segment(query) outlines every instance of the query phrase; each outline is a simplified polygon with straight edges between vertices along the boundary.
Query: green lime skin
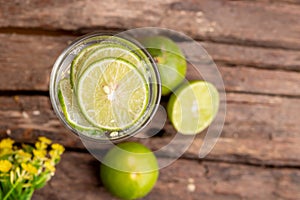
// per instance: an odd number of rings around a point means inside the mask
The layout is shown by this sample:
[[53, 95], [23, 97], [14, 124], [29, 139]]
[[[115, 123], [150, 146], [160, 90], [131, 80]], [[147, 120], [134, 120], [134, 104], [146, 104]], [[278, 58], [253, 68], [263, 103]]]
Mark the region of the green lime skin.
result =
[[157, 63], [160, 76], [162, 84], [162, 95], [166, 96], [172, 92], [176, 88], [181, 84], [184, 79], [186, 74], [187, 66], [186, 60], [184, 54], [176, 43], [170, 39], [164, 36], [154, 36], [140, 39], [141, 44], [144, 46]]
[[148, 148], [141, 144], [134, 142], [124, 142], [126, 143], [121, 143], [112, 148], [105, 156], [103, 162], [106, 164], [101, 164], [100, 171], [101, 180], [106, 188], [114, 195], [122, 199], [136, 199], [141, 198], [145, 196], [151, 191], [155, 184], [158, 178], [159, 174], [158, 165], [157, 160], [154, 154]]

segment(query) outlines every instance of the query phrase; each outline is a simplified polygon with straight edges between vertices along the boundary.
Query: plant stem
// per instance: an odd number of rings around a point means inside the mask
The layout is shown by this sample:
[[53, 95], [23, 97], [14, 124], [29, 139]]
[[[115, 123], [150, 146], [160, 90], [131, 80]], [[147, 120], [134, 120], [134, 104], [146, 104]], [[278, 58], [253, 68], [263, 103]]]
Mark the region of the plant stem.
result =
[[19, 177], [16, 182], [13, 186], [5, 196], [3, 199], [3, 200], [7, 200], [7, 199], [16, 187], [19, 183], [20, 179], [20, 177]]

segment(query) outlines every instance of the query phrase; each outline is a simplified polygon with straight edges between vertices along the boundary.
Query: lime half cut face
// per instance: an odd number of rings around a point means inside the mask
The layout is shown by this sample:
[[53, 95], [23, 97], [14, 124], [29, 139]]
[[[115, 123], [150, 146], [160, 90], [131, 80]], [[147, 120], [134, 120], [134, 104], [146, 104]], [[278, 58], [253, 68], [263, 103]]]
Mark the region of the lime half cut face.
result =
[[183, 134], [188, 135], [193, 135], [199, 133], [209, 126], [215, 117], [217, 113], [219, 106], [219, 94], [217, 90], [211, 83], [203, 81], [194, 81], [180, 87], [171, 97], [167, 107], [168, 114], [170, 119], [176, 130]]
[[97, 61], [92, 64], [83, 72], [78, 81], [77, 90], [77, 98], [80, 109], [82, 113], [88, 121], [96, 127], [107, 130], [112, 131], [122, 130], [128, 128], [140, 119], [141, 119], [147, 108], [149, 92], [148, 85], [145, 79], [138, 68], [126, 60], [119, 58], [107, 58]]

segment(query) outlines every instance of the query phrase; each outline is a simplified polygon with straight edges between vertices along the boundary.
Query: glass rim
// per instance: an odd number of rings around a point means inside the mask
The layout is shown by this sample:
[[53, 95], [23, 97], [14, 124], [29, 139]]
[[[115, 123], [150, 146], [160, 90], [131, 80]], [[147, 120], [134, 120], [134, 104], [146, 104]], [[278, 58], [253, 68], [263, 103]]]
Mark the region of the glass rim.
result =
[[[104, 143], [110, 142], [115, 143], [122, 141], [131, 137], [137, 134], [146, 127], [153, 118], [157, 111], [160, 104], [161, 96], [161, 81], [158, 68], [153, 58], [147, 50], [135, 39], [128, 35], [118, 35], [121, 33], [100, 32], [96, 31], [84, 35], [77, 38], [70, 43], [60, 54], [55, 61], [52, 68], [50, 76], [49, 85], [49, 91], [50, 101], [53, 109], [56, 115], [65, 127], [74, 134], [82, 139]], [[149, 112], [149, 114], [146, 118], [137, 129], [123, 135], [119, 137], [113, 138], [109, 138], [107, 135], [105, 139], [96, 138], [92, 136], [88, 136], [84, 134], [77, 130], [68, 123], [65, 116], [59, 107], [60, 103], [58, 100], [57, 93], [58, 88], [56, 82], [59, 70], [65, 58], [72, 50], [77, 45], [85, 41], [100, 36], [105, 36], [118, 37], [122, 39], [126, 40], [132, 43], [138, 47], [138, 49], [142, 51], [146, 56], [150, 63], [154, 73], [155, 79], [155, 85], [157, 85], [156, 90], [156, 97], [154, 98], [152, 103], [148, 101], [148, 104], [154, 104], [153, 108], [144, 112]]]

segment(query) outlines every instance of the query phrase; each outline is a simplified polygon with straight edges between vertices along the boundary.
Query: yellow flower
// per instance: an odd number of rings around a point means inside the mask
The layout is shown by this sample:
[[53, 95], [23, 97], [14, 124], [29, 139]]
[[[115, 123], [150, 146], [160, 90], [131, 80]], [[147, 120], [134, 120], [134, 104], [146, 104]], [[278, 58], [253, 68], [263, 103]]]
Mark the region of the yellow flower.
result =
[[57, 156], [57, 154], [58, 156], [57, 151], [53, 150], [50, 150], [49, 153], [50, 157], [52, 157], [52, 158]]
[[12, 167], [12, 165], [10, 161], [6, 160], [0, 160], [0, 171], [5, 173], [9, 171]]
[[31, 174], [37, 174], [38, 172], [39, 171], [35, 168], [37, 167], [35, 167], [31, 164], [30, 163], [26, 164], [27, 163], [22, 163], [21, 165], [23, 169]]
[[48, 145], [52, 143], [53, 142], [49, 139], [45, 137], [42, 136], [38, 138], [40, 142], [41, 141], [43, 143], [47, 144]]
[[65, 149], [62, 145], [55, 143], [56, 144], [52, 144], [52, 149], [55, 150], [60, 154], [62, 154], [63, 153]]
[[40, 150], [41, 149], [42, 150], [47, 149], [48, 145], [46, 143], [40, 142], [36, 142], [35, 145], [36, 148]]
[[13, 140], [9, 138], [5, 138], [7, 139], [3, 139], [0, 143], [0, 149], [6, 149], [4, 148], [12, 149], [13, 143], [14, 145], [14, 140]]
[[5, 155], [11, 154], [13, 151], [14, 150], [6, 148], [2, 149], [0, 147], [0, 157], [4, 156]]
[[51, 172], [55, 172], [55, 168], [53, 164], [51, 164], [53, 163], [49, 161], [45, 161], [44, 165], [46, 169], [50, 171]]
[[23, 162], [29, 161], [31, 158], [31, 154], [23, 151], [24, 150], [18, 150], [16, 155], [17, 157], [18, 158]]
[[34, 156], [39, 159], [43, 159], [46, 158], [46, 154], [47, 154], [46, 150], [38, 150], [34, 149], [33, 152]]

